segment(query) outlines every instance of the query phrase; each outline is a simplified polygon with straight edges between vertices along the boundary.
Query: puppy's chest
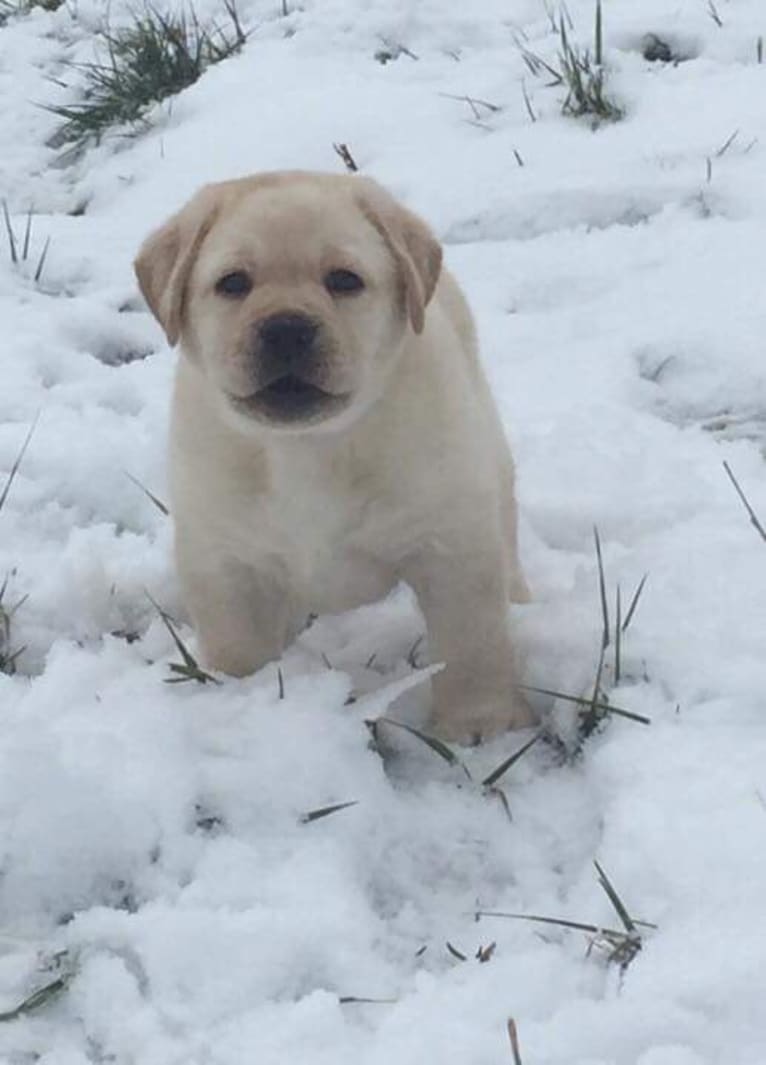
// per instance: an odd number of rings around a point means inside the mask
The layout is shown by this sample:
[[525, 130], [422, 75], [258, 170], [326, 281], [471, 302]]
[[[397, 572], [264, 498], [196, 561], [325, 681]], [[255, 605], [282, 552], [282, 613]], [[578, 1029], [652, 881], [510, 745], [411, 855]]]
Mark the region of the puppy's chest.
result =
[[284, 478], [259, 509], [275, 539], [285, 552], [305, 556], [307, 561], [327, 562], [329, 555], [347, 550], [366, 525], [367, 501], [356, 498], [341, 487], [324, 482], [321, 478]]
[[398, 525], [392, 505], [376, 493], [374, 486], [349, 476], [328, 476], [326, 471], [308, 462], [307, 467], [276, 470], [270, 492], [253, 502], [249, 523], [254, 534], [252, 543], [257, 553], [263, 551], [287, 570], [290, 584], [311, 609], [317, 612], [336, 612], [370, 601], [384, 594], [392, 586], [394, 567], [392, 561], [393, 526]]

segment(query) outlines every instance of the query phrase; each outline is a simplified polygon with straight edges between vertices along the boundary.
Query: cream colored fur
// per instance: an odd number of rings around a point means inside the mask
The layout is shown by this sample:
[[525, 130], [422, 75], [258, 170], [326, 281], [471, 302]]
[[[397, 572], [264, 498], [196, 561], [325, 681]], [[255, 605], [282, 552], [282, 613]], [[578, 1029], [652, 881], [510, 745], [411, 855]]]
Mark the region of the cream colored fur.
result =
[[[383, 596], [399, 579], [412, 586], [425, 617], [432, 660], [446, 665], [433, 681], [433, 728], [442, 737], [466, 742], [531, 723], [528, 708], [518, 693], [507, 603], [527, 597], [517, 552], [512, 461], [478, 357], [471, 313], [453, 277], [441, 267], [441, 249], [424, 223], [365, 178], [293, 172], [263, 175], [207, 187], [143, 245], [135, 265], [141, 289], [172, 343], [180, 341], [171, 435], [172, 512], [175, 521], [177, 566], [206, 665], [231, 674], [244, 675], [279, 657], [310, 614], [344, 611]], [[340, 407], [283, 425], [242, 407], [262, 384], [258, 324], [284, 311], [306, 315], [320, 324], [313, 378]], [[328, 270], [351, 269], [365, 279], [363, 292], [332, 296], [323, 282]], [[217, 279], [237, 269], [253, 278], [252, 292], [232, 301], [214, 290]]]

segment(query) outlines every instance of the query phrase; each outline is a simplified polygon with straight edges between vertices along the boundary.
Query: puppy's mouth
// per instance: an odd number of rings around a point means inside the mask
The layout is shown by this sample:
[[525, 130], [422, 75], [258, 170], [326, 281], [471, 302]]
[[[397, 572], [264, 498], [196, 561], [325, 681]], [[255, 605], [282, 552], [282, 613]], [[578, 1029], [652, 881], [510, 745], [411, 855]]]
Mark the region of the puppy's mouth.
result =
[[271, 423], [315, 422], [327, 418], [343, 409], [351, 399], [348, 393], [338, 394], [329, 392], [296, 375], [289, 373], [272, 381], [268, 385], [245, 397], [230, 397], [235, 409]]

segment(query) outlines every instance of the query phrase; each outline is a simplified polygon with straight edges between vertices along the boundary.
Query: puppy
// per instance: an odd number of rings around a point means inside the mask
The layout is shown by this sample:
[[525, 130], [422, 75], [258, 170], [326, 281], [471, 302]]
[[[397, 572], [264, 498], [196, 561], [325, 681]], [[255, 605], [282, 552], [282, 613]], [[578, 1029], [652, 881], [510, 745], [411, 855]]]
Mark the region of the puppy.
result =
[[379, 598], [401, 579], [413, 588], [425, 618], [432, 661], [445, 664], [433, 681], [433, 729], [444, 738], [468, 743], [531, 722], [528, 708], [517, 692], [507, 603], [527, 597], [518, 557], [512, 461], [478, 356], [471, 314], [454, 278], [443, 268], [441, 247], [426, 225], [369, 178], [303, 172], [274, 172], [204, 187], [184, 208], [144, 242], [135, 264], [139, 287], [172, 346], [180, 342], [171, 431], [171, 494], [178, 572], [205, 663], [232, 675], [249, 674], [280, 655], [311, 613], [340, 612]]

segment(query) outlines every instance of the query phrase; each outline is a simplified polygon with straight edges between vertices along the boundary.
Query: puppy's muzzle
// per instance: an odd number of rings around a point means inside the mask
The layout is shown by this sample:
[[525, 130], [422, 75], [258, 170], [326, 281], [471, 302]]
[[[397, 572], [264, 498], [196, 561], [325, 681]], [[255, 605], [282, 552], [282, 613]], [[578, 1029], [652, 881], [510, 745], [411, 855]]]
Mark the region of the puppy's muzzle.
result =
[[346, 406], [350, 396], [327, 391], [325, 358], [319, 322], [304, 314], [286, 310], [265, 318], [253, 328], [251, 354], [253, 378], [259, 387], [252, 394], [235, 400], [235, 406], [271, 424], [321, 421]]

